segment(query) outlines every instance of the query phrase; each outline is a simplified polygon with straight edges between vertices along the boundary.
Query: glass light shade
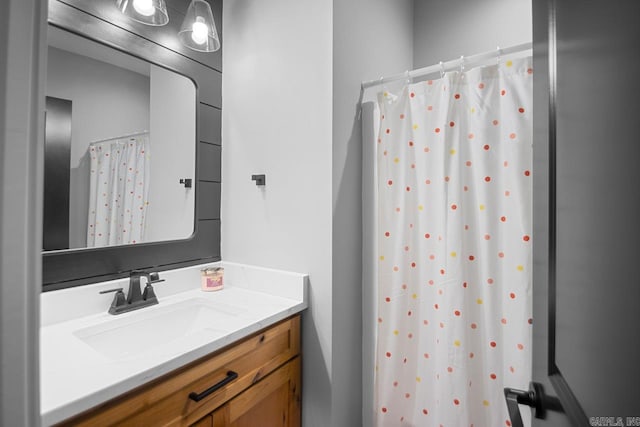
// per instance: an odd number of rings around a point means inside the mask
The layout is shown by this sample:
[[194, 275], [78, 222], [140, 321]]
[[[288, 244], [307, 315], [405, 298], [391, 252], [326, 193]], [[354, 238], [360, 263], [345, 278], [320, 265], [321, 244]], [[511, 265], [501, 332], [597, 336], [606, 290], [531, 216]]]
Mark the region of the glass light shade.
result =
[[116, 6], [122, 13], [134, 20], [147, 25], [158, 26], [166, 25], [169, 21], [165, 0], [116, 0]]
[[192, 0], [178, 34], [180, 41], [187, 47], [193, 50], [204, 52], [212, 52], [220, 49], [220, 40], [216, 28], [211, 8], [208, 2], [201, 0]]

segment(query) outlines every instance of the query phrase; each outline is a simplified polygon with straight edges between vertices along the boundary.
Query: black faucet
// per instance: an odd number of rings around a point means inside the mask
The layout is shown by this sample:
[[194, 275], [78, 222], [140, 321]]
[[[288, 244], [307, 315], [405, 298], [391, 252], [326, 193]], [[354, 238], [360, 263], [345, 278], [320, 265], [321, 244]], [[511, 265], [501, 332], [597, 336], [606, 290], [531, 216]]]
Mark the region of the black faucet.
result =
[[[114, 315], [123, 313], [158, 304], [158, 300], [155, 294], [152, 284], [163, 282], [164, 280], [159, 279], [159, 274], [155, 272], [148, 272], [133, 270], [130, 275], [128, 294], [126, 300], [122, 288], [118, 288], [102, 291], [100, 293], [116, 292], [112, 303], [108, 312]], [[146, 277], [146, 285], [143, 292], [141, 289], [140, 278]]]

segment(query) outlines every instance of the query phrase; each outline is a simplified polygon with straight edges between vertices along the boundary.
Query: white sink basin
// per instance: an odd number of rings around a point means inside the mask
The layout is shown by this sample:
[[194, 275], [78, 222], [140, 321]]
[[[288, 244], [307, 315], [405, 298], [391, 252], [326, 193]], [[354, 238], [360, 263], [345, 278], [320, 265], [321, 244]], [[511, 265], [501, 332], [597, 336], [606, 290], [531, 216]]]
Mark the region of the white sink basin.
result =
[[237, 322], [237, 316], [247, 310], [225, 304], [215, 304], [203, 298], [194, 298], [171, 304], [163, 304], [161, 300], [159, 305], [120, 315], [98, 325], [76, 330], [73, 334], [83, 342], [106, 357], [114, 360], [139, 357], [149, 354], [170, 354], [176, 351], [183, 352], [185, 347], [195, 348], [205, 341], [213, 340], [229, 333]]

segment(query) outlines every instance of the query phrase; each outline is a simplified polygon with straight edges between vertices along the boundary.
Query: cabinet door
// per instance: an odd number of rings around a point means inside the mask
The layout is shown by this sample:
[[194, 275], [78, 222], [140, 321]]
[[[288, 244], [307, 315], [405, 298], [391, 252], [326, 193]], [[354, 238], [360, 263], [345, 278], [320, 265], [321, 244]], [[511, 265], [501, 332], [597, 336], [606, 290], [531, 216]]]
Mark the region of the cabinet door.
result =
[[212, 415], [208, 415], [203, 418], [197, 422], [191, 425], [190, 427], [213, 427], [213, 417]]
[[301, 399], [300, 394], [300, 359], [297, 357], [257, 383], [213, 413], [213, 427], [254, 427], [258, 424], [262, 427], [299, 427], [301, 423], [300, 414]]

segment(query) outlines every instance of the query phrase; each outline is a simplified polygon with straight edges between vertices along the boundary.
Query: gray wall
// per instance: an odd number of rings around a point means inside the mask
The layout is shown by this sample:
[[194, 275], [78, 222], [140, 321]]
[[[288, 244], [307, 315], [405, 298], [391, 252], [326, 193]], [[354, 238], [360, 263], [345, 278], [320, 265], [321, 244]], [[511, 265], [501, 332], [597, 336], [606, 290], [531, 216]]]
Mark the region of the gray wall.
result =
[[39, 294], [41, 287], [42, 209], [44, 126], [44, 51], [46, 32], [46, 2], [37, 0], [2, 0], [0, 4], [0, 95], [0, 367], [0, 426], [31, 427], [40, 425], [38, 382], [39, 354], [38, 336], [39, 326]]
[[532, 0], [416, 0], [414, 6], [414, 20], [413, 24], [414, 40], [413, 64], [415, 68], [425, 67], [439, 62], [458, 58], [462, 55], [468, 56], [479, 53], [494, 50], [499, 46], [506, 47], [532, 41]]

